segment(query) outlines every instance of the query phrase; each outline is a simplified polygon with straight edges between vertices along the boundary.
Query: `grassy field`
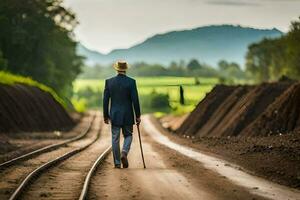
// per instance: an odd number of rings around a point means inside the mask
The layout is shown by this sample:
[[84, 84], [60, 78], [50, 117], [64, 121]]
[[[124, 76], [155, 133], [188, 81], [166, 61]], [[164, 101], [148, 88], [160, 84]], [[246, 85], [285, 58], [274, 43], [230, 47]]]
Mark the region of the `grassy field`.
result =
[[[170, 104], [172, 107], [174, 113], [182, 114], [183, 113], [190, 112], [195, 106], [198, 102], [204, 98], [205, 94], [211, 90], [217, 82], [217, 79], [213, 78], [203, 78], [199, 77], [198, 79], [200, 83], [199, 85], [195, 85], [195, 78], [191, 77], [135, 77], [138, 85], [139, 96], [145, 96], [149, 95], [154, 91], [158, 93], [168, 94], [170, 99]], [[83, 79], [79, 79], [74, 82], [74, 91], [75, 93], [88, 87], [92, 88], [95, 91], [103, 91], [105, 80]], [[186, 105], [182, 106], [179, 103], [179, 85], [183, 86]]]

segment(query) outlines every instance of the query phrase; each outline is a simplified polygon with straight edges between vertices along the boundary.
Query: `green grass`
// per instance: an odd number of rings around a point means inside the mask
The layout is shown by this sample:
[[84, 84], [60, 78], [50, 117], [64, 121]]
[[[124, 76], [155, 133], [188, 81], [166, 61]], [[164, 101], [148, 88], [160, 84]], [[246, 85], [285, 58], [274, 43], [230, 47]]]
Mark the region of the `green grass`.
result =
[[[136, 77], [138, 88], [139, 95], [144, 96], [149, 95], [154, 90], [159, 93], [169, 94], [170, 99], [170, 103], [173, 109], [173, 114], [181, 114], [186, 113], [192, 111], [199, 101], [203, 99], [206, 93], [210, 92], [211, 90], [218, 81], [216, 78], [203, 78], [199, 77], [200, 85], [195, 85], [195, 79], [192, 77]], [[78, 79], [73, 83], [74, 87], [74, 92], [76, 92], [87, 87], [91, 87], [94, 91], [103, 91], [105, 81], [100, 79], [99, 80], [91, 79]], [[186, 105], [182, 106], [179, 103], [179, 85], [182, 85], [184, 90], [185, 98]]]
[[65, 101], [59, 97], [55, 91], [49, 87], [45, 85], [31, 79], [32, 78], [16, 75], [4, 71], [0, 71], [0, 83], [3, 84], [9, 85], [13, 85], [18, 83], [36, 87], [42, 90], [51, 94], [57, 102], [58, 102], [65, 108], [67, 107]]
[[74, 98], [72, 99], [71, 100], [72, 104], [77, 112], [82, 113], [83, 113], [87, 110], [86, 105], [86, 99], [82, 99], [84, 98], [78, 100]]

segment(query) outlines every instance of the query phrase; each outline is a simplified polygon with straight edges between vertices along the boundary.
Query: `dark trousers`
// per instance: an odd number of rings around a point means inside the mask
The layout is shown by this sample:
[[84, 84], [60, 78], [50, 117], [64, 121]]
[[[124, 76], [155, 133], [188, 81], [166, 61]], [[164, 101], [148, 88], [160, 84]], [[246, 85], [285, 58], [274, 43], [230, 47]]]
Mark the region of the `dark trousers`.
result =
[[133, 125], [125, 126], [116, 126], [112, 125], [111, 129], [112, 133], [112, 146], [114, 162], [115, 165], [119, 165], [121, 164], [120, 157], [120, 134], [121, 128], [124, 137], [124, 141], [123, 145], [122, 152], [126, 152], [124, 153], [128, 154], [131, 146], [132, 140]]

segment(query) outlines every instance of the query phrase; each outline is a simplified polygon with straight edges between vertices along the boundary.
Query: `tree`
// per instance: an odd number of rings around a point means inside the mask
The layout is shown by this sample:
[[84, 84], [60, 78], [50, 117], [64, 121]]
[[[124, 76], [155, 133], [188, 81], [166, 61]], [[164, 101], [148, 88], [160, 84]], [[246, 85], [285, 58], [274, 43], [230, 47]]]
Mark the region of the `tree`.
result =
[[169, 95], [167, 94], [158, 93], [154, 90], [149, 97], [150, 101], [150, 107], [154, 109], [166, 109], [170, 108], [169, 101]]
[[7, 63], [6, 59], [3, 58], [3, 55], [1, 49], [0, 52], [0, 70], [6, 70], [7, 67]]
[[279, 38], [273, 39], [265, 39], [258, 43], [253, 44], [248, 47], [248, 52], [246, 58], [246, 70], [254, 77], [259, 81], [278, 80], [282, 76], [287, 76], [296, 79], [300, 79], [300, 20], [292, 22], [289, 32], [285, 35]]
[[185, 75], [185, 71], [184, 66], [181, 65], [181, 64], [174, 61], [172, 61], [167, 69], [168, 71], [168, 75], [173, 76], [181, 76]]
[[169, 68], [176, 69], [180, 67], [177, 63], [178, 62], [172, 61], [169, 66]]
[[195, 81], [195, 85], [200, 85], [200, 81], [199, 81], [198, 77], [194, 77]]
[[268, 81], [270, 78], [270, 71], [271, 61], [273, 46], [272, 44], [274, 39], [265, 39], [261, 41], [262, 42], [252, 44], [248, 47], [248, 51], [246, 57], [246, 70], [250, 72], [252, 74], [260, 81]]
[[218, 63], [218, 67], [220, 71], [226, 71], [229, 65], [227, 61], [225, 60], [220, 60]]
[[294, 78], [300, 78], [300, 18], [299, 16], [299, 21], [295, 21], [291, 23], [290, 31], [288, 33], [286, 37], [287, 48], [287, 52], [286, 61], [285, 59], [287, 66], [287, 75]]
[[218, 66], [220, 73], [223, 79], [231, 79], [235, 78], [240, 79], [245, 77], [244, 72], [243, 72], [238, 64], [234, 62], [228, 62], [225, 60], [221, 60], [220, 62], [219, 60]]
[[189, 71], [198, 70], [196, 69], [201, 69], [202, 67], [198, 61], [199, 60], [193, 59], [187, 64], [187, 68]]
[[3, 57], [7, 62], [7, 70], [13, 73], [29, 76], [36, 80], [41, 82], [53, 88], [61, 94], [66, 94], [70, 93], [73, 81], [80, 72], [82, 64], [82, 58], [76, 54], [76, 47], [77, 43], [73, 40], [72, 32], [77, 22], [74, 14], [69, 10], [65, 9], [62, 5], [62, 0], [49, 0], [45, 1], [35, 0], [27, 0], [26, 3], [22, 3], [18, 0], [2, 0], [0, 3], [0, 49], [3, 53]]

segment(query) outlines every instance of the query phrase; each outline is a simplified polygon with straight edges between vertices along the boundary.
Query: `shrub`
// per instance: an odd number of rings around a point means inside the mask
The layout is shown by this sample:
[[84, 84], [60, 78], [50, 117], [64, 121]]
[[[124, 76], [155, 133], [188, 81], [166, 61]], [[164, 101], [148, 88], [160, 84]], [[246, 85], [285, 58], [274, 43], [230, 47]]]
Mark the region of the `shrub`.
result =
[[86, 100], [84, 99], [80, 99], [78, 100], [73, 98], [72, 101], [72, 103], [76, 111], [80, 113], [84, 113], [86, 110]]
[[76, 100], [77, 101], [81, 101], [79, 100], [84, 99], [85, 101], [85, 106], [88, 108], [100, 108], [102, 105], [102, 95], [101, 91], [97, 90], [95, 90], [92, 88], [88, 86], [88, 87], [83, 88], [76, 92], [73, 97], [72, 99]]
[[170, 108], [169, 101], [169, 95], [167, 94], [157, 93], [154, 91], [153, 91], [150, 96], [150, 107], [155, 109]]

